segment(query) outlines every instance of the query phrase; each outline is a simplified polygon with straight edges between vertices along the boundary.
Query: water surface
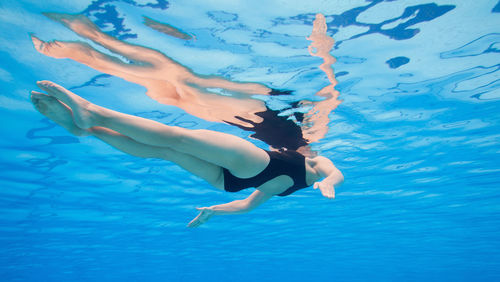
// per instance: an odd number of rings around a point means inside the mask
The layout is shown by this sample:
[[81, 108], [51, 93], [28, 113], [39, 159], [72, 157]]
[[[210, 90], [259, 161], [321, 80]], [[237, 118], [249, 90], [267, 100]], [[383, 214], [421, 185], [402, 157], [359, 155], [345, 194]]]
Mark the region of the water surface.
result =
[[[312, 1], [304, 2], [256, 1], [77, 1], [3, 1], [0, 5], [0, 114], [3, 118], [0, 143], [0, 247], [0, 276], [3, 281], [197, 281], [204, 279], [211, 281], [494, 281], [500, 279], [500, 201], [499, 40], [500, 10], [498, 1]], [[234, 194], [219, 192], [167, 162], [129, 157], [92, 138], [76, 138], [40, 115], [29, 103], [28, 94], [42, 78], [55, 81], [99, 105], [191, 129], [203, 128], [235, 134], [268, 149], [266, 142], [250, 137], [249, 123], [234, 117], [250, 107], [234, 101], [252, 104], [245, 118], [259, 124], [259, 111], [274, 111], [300, 124], [294, 113], [301, 108], [306, 115], [309, 108], [296, 105], [299, 100], [317, 105], [333, 96], [319, 96], [325, 88], [340, 95], [328, 103], [322, 121], [324, 132], [310, 147], [333, 159], [347, 179], [333, 202], [312, 189], [302, 190], [288, 197], [276, 197], [249, 214], [215, 217], [197, 230], [184, 227], [196, 214], [195, 207], [218, 204], [246, 197], [251, 191]], [[188, 89], [211, 91], [218, 97], [231, 97], [234, 112], [189, 110], [193, 103], [176, 105], [150, 93], [150, 85], [70, 59], [58, 59], [36, 51], [32, 36], [44, 41], [83, 42], [107, 56], [113, 56], [129, 68], [139, 60], [124, 57], [87, 39], [47, 15], [77, 14], [85, 17], [111, 38], [160, 52], [176, 63], [183, 75], [197, 74], [187, 85]], [[334, 38], [333, 49], [322, 52], [337, 60], [332, 65], [335, 82], [319, 50], [309, 48], [317, 13], [325, 16], [324, 38]], [[237, 83], [230, 96], [220, 91], [220, 82]], [[243, 101], [242, 85], [254, 87]], [[285, 95], [268, 95], [274, 90]]]

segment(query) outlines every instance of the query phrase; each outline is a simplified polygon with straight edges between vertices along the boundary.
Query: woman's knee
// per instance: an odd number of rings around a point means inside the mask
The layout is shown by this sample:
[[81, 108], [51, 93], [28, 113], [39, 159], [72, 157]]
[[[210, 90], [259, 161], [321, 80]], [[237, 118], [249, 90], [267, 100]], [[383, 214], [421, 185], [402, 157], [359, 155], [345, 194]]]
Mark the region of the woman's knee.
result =
[[204, 146], [213, 146], [214, 138], [210, 134], [211, 130], [205, 130], [201, 129], [193, 130], [187, 129], [180, 127], [173, 127], [172, 129], [171, 140], [172, 144], [171, 148], [179, 149], [183, 152], [188, 153], [196, 152], [197, 150], [203, 148], [208, 149]]
[[186, 140], [190, 137], [186, 136], [190, 133], [185, 129], [180, 127], [174, 126], [170, 126], [166, 132], [163, 132], [163, 137], [164, 135], [163, 141], [167, 141], [166, 147], [170, 147], [174, 148], [181, 145], [182, 144], [186, 143]]

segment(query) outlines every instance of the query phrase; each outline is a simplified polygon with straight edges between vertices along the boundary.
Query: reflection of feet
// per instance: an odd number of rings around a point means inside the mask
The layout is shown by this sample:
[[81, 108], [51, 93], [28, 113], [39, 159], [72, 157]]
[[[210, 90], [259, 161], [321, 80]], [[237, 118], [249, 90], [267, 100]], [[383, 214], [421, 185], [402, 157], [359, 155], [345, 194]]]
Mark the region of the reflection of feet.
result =
[[91, 56], [90, 52], [92, 48], [88, 43], [80, 42], [53, 41], [49, 42], [45, 42], [33, 35], [30, 35], [34, 46], [37, 51], [45, 55], [56, 58], [73, 58], [84, 55]]
[[87, 131], [80, 128], [74, 123], [72, 113], [69, 107], [68, 107], [59, 101], [55, 98], [38, 92], [32, 91], [31, 96], [31, 100], [34, 106], [39, 112], [45, 116], [58, 124], [63, 127], [71, 133], [77, 136], [81, 136], [90, 135]]
[[71, 108], [73, 115], [74, 123], [79, 127], [83, 129], [87, 129], [93, 126], [94, 121], [94, 117], [92, 114], [91, 109], [96, 107], [93, 104], [75, 94], [61, 86], [49, 81], [40, 81], [36, 83], [40, 88], [48, 93], [48, 95], [52, 96], [58, 100], [59, 100]]
[[80, 35], [87, 38], [94, 39], [99, 35], [99, 30], [97, 26], [93, 23], [85, 16], [81, 14], [74, 14], [52, 13], [43, 13], [44, 15], [53, 20], [61, 23]]
[[31, 35], [31, 38], [34, 46], [37, 51], [43, 54], [57, 58], [66, 58], [66, 56], [64, 53], [65, 49], [62, 43], [62, 42], [55, 41], [49, 42], [45, 42], [33, 35]]

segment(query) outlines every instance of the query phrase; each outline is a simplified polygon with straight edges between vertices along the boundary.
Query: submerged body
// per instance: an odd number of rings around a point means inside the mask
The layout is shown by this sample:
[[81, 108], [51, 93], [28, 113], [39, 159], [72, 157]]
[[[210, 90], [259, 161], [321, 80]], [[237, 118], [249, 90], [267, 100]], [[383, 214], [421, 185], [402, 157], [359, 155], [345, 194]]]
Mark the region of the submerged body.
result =
[[47, 81], [41, 81], [37, 85], [48, 94], [33, 91], [31, 98], [34, 105], [37, 110], [72, 133], [78, 136], [92, 135], [121, 151], [139, 157], [164, 159], [175, 163], [191, 173], [205, 180], [217, 189], [239, 190], [253, 186], [257, 189], [248, 198], [210, 207], [198, 208], [200, 213], [188, 226], [193, 227], [199, 226], [215, 214], [240, 213], [249, 211], [275, 195], [284, 196], [314, 184], [314, 189], [319, 188], [325, 197], [334, 198], [334, 188], [343, 182], [343, 176], [329, 159], [319, 156], [312, 158], [305, 157], [296, 152], [267, 152], [241, 138], [228, 134], [207, 130], [192, 130], [163, 124], [147, 119], [118, 112], [95, 105], [57, 84]]

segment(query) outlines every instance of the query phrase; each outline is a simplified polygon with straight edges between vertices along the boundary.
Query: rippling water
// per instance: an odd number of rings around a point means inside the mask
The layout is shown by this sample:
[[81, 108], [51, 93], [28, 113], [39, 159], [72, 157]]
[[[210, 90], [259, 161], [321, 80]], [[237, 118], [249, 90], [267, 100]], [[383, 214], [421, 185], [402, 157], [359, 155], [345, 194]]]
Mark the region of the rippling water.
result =
[[[0, 2], [0, 112], [1, 116], [0, 163], [0, 280], [5, 281], [200, 281], [422, 281], [494, 281], [500, 279], [500, 184], [500, 86], [499, 82], [500, 44], [500, 3], [496, 1], [296, 1], [123, 1], [103, 0], [57, 1], [6, 1]], [[61, 84], [99, 105], [188, 128], [208, 128], [248, 138], [251, 133], [196, 113], [150, 98], [147, 86], [93, 68], [69, 59], [57, 59], [35, 50], [30, 34], [44, 41], [83, 41], [107, 55], [112, 54], [42, 13], [82, 14], [112, 38], [157, 50], [201, 77], [217, 77], [238, 82], [252, 82], [286, 94], [263, 99], [267, 108], [287, 116], [297, 100], [318, 103], [326, 98], [315, 94], [332, 83], [320, 67], [324, 59], [307, 51], [317, 12], [326, 16], [326, 35], [336, 40], [330, 54], [336, 58], [334, 68], [341, 103], [329, 115], [328, 132], [311, 147], [334, 160], [347, 179], [332, 202], [313, 190], [302, 190], [286, 198], [277, 197], [249, 214], [216, 217], [197, 230], [184, 227], [196, 214], [194, 207], [212, 205], [243, 198], [251, 191], [235, 194], [223, 193], [210, 188], [203, 182], [165, 161], [138, 159], [121, 153], [93, 138], [76, 138], [35, 111], [29, 101], [29, 91], [36, 88], [36, 80], [49, 79]], [[265, 149], [263, 141], [248, 139]]]

